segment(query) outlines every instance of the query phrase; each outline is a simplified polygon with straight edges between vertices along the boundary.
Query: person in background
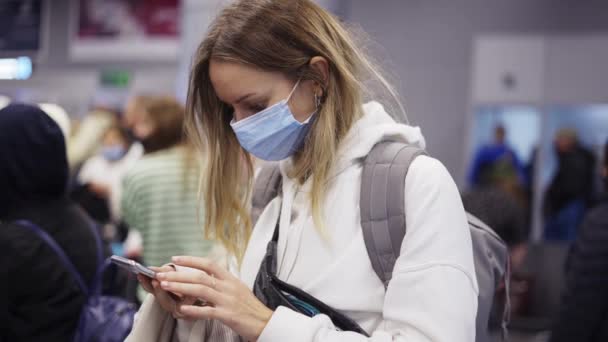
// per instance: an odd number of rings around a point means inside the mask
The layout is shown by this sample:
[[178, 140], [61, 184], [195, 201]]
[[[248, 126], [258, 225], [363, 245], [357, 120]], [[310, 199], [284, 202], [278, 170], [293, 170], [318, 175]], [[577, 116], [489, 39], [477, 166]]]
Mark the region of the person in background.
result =
[[495, 128], [494, 135], [494, 143], [483, 147], [477, 152], [469, 177], [472, 186], [470, 190], [463, 195], [463, 201], [466, 209], [493, 228], [498, 234], [510, 247], [512, 262], [516, 265], [522, 262], [526, 252], [525, 242], [527, 234], [527, 212], [529, 202], [525, 195], [526, 175], [525, 170], [514, 152], [508, 145], [506, 141], [506, 129], [500, 125]]
[[559, 240], [572, 241], [576, 234], [576, 230], [582, 220], [586, 210], [592, 201], [595, 165], [595, 158], [591, 152], [580, 144], [576, 131], [569, 129], [562, 129], [557, 134], [554, 144], [558, 162], [557, 169], [545, 195], [544, 204], [545, 228], [545, 238], [549, 240]]
[[463, 194], [463, 202], [465, 209], [491, 227], [505, 242], [509, 248], [512, 266], [513, 270], [517, 270], [522, 264], [526, 255], [528, 234], [525, 211], [513, 197], [498, 187], [486, 187], [484, 188], [478, 188]]
[[124, 110], [123, 123], [124, 121], [125, 126], [131, 129], [144, 117], [145, 113], [145, 109], [146, 103], [154, 97], [147, 95], [135, 95], [128, 100]]
[[93, 156], [96, 152], [106, 131], [116, 123], [116, 114], [110, 109], [100, 107], [90, 111], [79, 124], [77, 129], [72, 137], [68, 142], [68, 158], [71, 170], [76, 170], [81, 166], [83, 162]]
[[134, 139], [142, 144], [144, 148], [144, 153], [153, 152], [155, 147], [146, 146], [150, 144], [150, 140], [146, 138], [150, 135], [151, 130], [149, 129], [147, 109], [149, 103], [155, 99], [155, 97], [150, 95], [138, 95], [133, 97], [128, 101], [124, 111], [123, 123], [128, 129], [133, 139]]
[[[510, 289], [511, 313], [516, 315], [526, 310], [526, 300], [529, 295], [526, 285], [529, 281], [529, 276], [522, 270], [528, 251], [528, 228], [526, 211], [514, 197], [499, 186], [488, 186], [484, 187], [477, 187], [463, 194], [462, 198], [465, 209], [491, 227], [508, 246], [512, 273], [510, 281]], [[502, 296], [495, 297], [495, 304], [490, 325], [491, 330], [498, 331], [502, 317], [503, 307]], [[505, 290], [504, 283], [498, 287], [499, 292]]]
[[[583, 342], [600, 342], [608, 341], [608, 202], [605, 198], [601, 203], [586, 215], [574, 242], [566, 266], [566, 290], [562, 301], [561, 312], [554, 326], [550, 342], [568, 342], [572, 341]], [[604, 149], [603, 176], [606, 190], [608, 191], [608, 141]]]
[[[123, 219], [130, 229], [139, 231], [143, 240], [143, 261], [150, 265], [162, 265], [170, 262], [172, 256], [180, 254], [206, 256], [212, 251], [213, 243], [205, 239], [199, 217], [203, 217], [200, 212], [197, 197], [199, 177], [198, 162], [192, 147], [186, 140], [183, 132], [184, 116], [184, 107], [171, 97], [157, 97], [147, 102], [139, 133], [144, 137], [142, 141], [146, 147], [146, 153], [127, 173], [123, 181], [122, 207]], [[134, 254], [126, 248], [128, 254]]]
[[91, 220], [80, 208], [68, 199], [66, 192], [69, 174], [65, 140], [59, 125], [37, 106], [21, 104], [11, 104], [0, 111], [0, 251], [0, 323], [0, 341], [70, 341], [74, 335], [85, 298], [72, 275], [49, 246], [33, 232], [15, 221], [26, 220], [37, 225], [48, 234], [60, 245], [87, 283], [93, 279], [96, 268], [96, 246], [95, 239], [89, 227]]
[[72, 131], [71, 122], [70, 118], [65, 109], [60, 106], [56, 104], [50, 103], [40, 103], [39, 107], [57, 123], [62, 131], [68, 145], [71, 135]]
[[91, 158], [84, 163], [78, 175], [78, 182], [86, 186], [88, 190], [104, 200], [109, 208], [111, 222], [117, 222], [121, 219], [120, 206], [120, 201], [122, 190], [122, 181], [125, 174], [143, 154], [143, 147], [138, 143], [132, 143], [131, 139], [126, 130], [115, 124], [105, 133], [99, 154]]
[[503, 183], [508, 179], [512, 187], [519, 187], [524, 186], [527, 182], [523, 166], [512, 148], [507, 145], [506, 138], [506, 131], [504, 126], [500, 125], [495, 128], [494, 135], [494, 143], [481, 147], [477, 152], [474, 158], [469, 175], [469, 182], [473, 187], [478, 186], [493, 185], [498, 179]]

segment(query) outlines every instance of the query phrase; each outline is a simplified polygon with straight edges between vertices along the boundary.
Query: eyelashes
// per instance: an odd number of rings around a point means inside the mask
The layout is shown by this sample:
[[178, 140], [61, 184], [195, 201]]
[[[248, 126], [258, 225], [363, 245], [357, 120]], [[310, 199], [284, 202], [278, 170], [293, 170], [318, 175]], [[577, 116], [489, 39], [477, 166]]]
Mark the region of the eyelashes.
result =
[[241, 120], [248, 117], [256, 114], [264, 110], [268, 107], [266, 103], [252, 103], [250, 104], [246, 103], [242, 103], [236, 106], [233, 106], [226, 104], [226, 106], [231, 116], [237, 120]]
[[256, 113], [262, 111], [267, 108], [265, 105], [261, 104], [255, 104], [247, 107], [251, 112]]

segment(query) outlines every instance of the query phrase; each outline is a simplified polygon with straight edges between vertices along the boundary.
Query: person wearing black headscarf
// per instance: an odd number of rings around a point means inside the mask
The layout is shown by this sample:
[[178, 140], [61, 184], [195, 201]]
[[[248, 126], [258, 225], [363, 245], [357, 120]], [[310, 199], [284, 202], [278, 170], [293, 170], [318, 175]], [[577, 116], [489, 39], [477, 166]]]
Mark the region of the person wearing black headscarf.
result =
[[74, 279], [51, 248], [33, 232], [14, 222], [18, 220], [27, 220], [39, 226], [55, 240], [65, 252], [87, 284], [91, 283], [96, 269], [96, 243], [89, 227], [91, 221], [82, 210], [68, 199], [66, 193], [69, 171], [64, 137], [58, 125], [38, 107], [22, 104], [12, 104], [0, 110], [0, 316], [0, 341], [68, 341], [73, 338], [81, 310], [86, 299]]

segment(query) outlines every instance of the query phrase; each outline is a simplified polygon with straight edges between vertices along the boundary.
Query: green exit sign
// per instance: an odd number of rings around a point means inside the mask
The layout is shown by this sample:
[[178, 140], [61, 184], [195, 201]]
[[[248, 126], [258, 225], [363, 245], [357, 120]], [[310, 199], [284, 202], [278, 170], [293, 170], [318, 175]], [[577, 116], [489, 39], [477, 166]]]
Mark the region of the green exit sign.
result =
[[120, 88], [124, 88], [128, 87], [131, 79], [131, 73], [126, 71], [112, 70], [106, 70], [101, 72], [100, 77], [100, 83], [102, 86]]

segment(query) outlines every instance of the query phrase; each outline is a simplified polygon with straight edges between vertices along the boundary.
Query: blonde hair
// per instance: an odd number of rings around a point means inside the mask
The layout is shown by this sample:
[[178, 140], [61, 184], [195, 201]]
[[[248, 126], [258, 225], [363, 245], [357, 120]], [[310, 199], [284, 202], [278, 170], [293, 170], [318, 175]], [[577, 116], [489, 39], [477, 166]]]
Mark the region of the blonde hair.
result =
[[[323, 88], [322, 103], [303, 148], [293, 156], [293, 167], [287, 175], [302, 184], [312, 176], [311, 206], [315, 225], [322, 231], [322, 207], [326, 184], [341, 141], [353, 125], [362, 115], [363, 82], [374, 77], [396, 98], [396, 93], [357, 47], [347, 31], [333, 16], [310, 0], [283, 1], [279, 0], [240, 0], [225, 8], [213, 22], [206, 37], [197, 50], [191, 72], [187, 104], [186, 121], [187, 132], [204, 157], [200, 191], [204, 209], [204, 224], [207, 237], [219, 240], [241, 262], [252, 228], [249, 211], [250, 197], [253, 180], [253, 167], [251, 158], [241, 147], [229, 123], [232, 117], [229, 107], [218, 98], [210, 81], [209, 68], [212, 59], [242, 64], [266, 71], [280, 72], [294, 80], [314, 80]], [[314, 56], [323, 56], [329, 64], [329, 74], [326, 80], [308, 64]]]

